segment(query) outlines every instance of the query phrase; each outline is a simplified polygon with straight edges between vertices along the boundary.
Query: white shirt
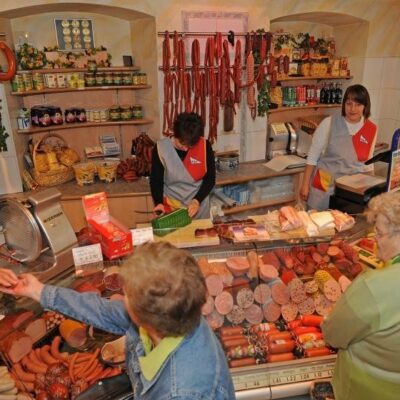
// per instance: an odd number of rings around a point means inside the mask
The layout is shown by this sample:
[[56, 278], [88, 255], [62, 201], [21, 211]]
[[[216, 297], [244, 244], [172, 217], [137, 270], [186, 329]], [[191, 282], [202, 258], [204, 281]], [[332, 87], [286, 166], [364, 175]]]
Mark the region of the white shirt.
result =
[[[324, 119], [323, 119], [314, 132], [312, 141], [307, 158], [307, 165], [316, 165], [327, 145], [329, 139], [329, 135], [332, 117], [330, 116]], [[362, 127], [365, 121], [363, 117], [358, 123], [349, 123], [346, 119], [345, 121], [346, 125], [351, 136], [355, 135]], [[371, 147], [370, 153], [368, 158], [372, 158], [374, 152], [376, 136]], [[374, 169], [373, 164], [365, 166], [365, 172], [373, 171]]]

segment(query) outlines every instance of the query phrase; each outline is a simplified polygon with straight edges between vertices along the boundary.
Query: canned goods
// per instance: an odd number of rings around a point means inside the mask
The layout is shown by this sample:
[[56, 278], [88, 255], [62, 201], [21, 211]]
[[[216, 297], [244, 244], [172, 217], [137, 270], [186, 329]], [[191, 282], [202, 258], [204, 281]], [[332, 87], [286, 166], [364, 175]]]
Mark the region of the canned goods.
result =
[[123, 73], [122, 74], [122, 84], [125, 85], [131, 85], [132, 83], [132, 78], [131, 73], [127, 72]]
[[120, 114], [121, 120], [129, 120], [133, 118], [133, 114], [132, 109], [129, 105], [125, 105], [120, 107]]
[[57, 76], [57, 84], [58, 88], [66, 88], [67, 86], [67, 82], [66, 75], [63, 73], [58, 73]]
[[114, 81], [113, 80], [113, 73], [111, 72], [106, 72], [104, 75], [104, 84], [107, 85], [113, 85]]
[[146, 85], [147, 83], [147, 74], [145, 73], [141, 73], [140, 76], [140, 80], [139, 80], [141, 85]]
[[21, 74], [22, 76], [24, 86], [24, 90], [27, 91], [32, 91], [33, 89], [33, 85], [32, 74], [27, 72]]
[[92, 110], [92, 114], [93, 122], [101, 122], [100, 110]]
[[104, 77], [105, 79], [104, 73], [97, 73], [96, 72], [95, 77], [96, 86], [103, 86], [104, 82]]
[[13, 79], [12, 82], [12, 89], [15, 93], [16, 92], [20, 93], [25, 91], [23, 79], [21, 74], [16, 74]]
[[34, 90], [36, 90], [40, 91], [45, 89], [44, 81], [42, 72], [41, 73], [36, 72], [32, 74], [33, 86]]
[[121, 119], [121, 110], [119, 106], [117, 105], [113, 106], [109, 109], [109, 117], [111, 121], [117, 121]]
[[138, 72], [135, 72], [132, 77], [132, 81], [133, 85], [139, 85], [140, 83], [140, 77]]
[[78, 79], [77, 82], [77, 88], [81, 89], [85, 88], [85, 80], [83, 79]]
[[133, 119], [142, 119], [143, 117], [143, 110], [141, 105], [133, 105], [132, 108]]
[[113, 84], [116, 85], [121, 85], [122, 83], [122, 78], [121, 73], [115, 72], [113, 74]]
[[100, 112], [100, 122], [106, 122], [108, 119], [108, 110], [106, 109], [101, 109]]
[[84, 77], [85, 81], [85, 85], [88, 87], [96, 86], [94, 85], [96, 84], [95, 75], [92, 73], [85, 73]]
[[57, 79], [56, 74], [50, 73], [46, 74], [45, 75], [45, 83], [46, 87], [51, 89], [52, 88], [57, 88]]
[[86, 117], [88, 122], [93, 122], [93, 110], [91, 109], [86, 109]]

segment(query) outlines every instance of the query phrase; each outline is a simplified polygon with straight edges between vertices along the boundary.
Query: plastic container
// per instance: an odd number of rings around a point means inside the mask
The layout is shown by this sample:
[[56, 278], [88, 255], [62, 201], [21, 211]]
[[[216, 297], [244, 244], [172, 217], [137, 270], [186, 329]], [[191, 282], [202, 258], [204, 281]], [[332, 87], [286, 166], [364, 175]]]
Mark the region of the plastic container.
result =
[[96, 166], [99, 179], [104, 182], [109, 183], [113, 182], [116, 178], [116, 172], [119, 161], [100, 161], [96, 163]]
[[94, 178], [96, 170], [96, 166], [95, 163], [91, 162], [80, 162], [82, 163], [77, 163], [72, 166], [74, 171], [76, 180], [78, 185], [81, 186], [94, 183]]
[[174, 211], [168, 214], [163, 215], [154, 219], [151, 221], [153, 229], [154, 234], [158, 236], [163, 236], [169, 233], [174, 231], [178, 228], [183, 227], [191, 223], [191, 219], [188, 214], [187, 209], [182, 209], [182, 208]]

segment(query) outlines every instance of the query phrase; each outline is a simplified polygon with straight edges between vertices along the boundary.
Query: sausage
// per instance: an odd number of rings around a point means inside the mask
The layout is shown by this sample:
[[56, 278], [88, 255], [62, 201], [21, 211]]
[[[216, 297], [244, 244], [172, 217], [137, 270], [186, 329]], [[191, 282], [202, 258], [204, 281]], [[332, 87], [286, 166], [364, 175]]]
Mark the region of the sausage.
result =
[[249, 343], [248, 339], [244, 336], [240, 337], [236, 338], [238, 339], [232, 339], [228, 338], [225, 340], [223, 339], [222, 343], [224, 348], [227, 348], [241, 346], [247, 346]]
[[70, 360], [70, 362], [68, 368], [68, 373], [72, 383], [75, 383], [75, 378], [73, 370], [74, 370], [75, 363], [79, 355], [79, 353], [77, 352], [73, 354]]
[[247, 253], [247, 258], [249, 262], [250, 266], [250, 268], [246, 275], [248, 275], [250, 279], [257, 278], [258, 276], [258, 271], [259, 261], [257, 253], [254, 251], [252, 250]]
[[4, 54], [7, 61], [8, 66], [8, 70], [5, 72], [0, 72], [0, 81], [5, 81], [9, 80], [13, 78], [16, 72], [17, 66], [17, 64], [15, 56], [13, 52], [7, 45], [4, 41], [0, 41], [0, 49]]
[[301, 320], [303, 325], [306, 326], [311, 326], [320, 327], [320, 326], [324, 319], [322, 316], [314, 315], [302, 315]]
[[50, 353], [50, 345], [44, 345], [39, 349], [41, 358], [43, 362], [49, 365], [55, 364], [59, 362], [59, 360], [53, 357]]
[[278, 354], [290, 352], [294, 350], [296, 346], [296, 342], [293, 340], [281, 340], [283, 341], [269, 343], [267, 347], [268, 354]]
[[235, 257], [231, 257], [227, 258], [226, 263], [227, 266], [234, 276], [240, 276], [248, 272], [250, 268], [250, 264], [246, 256], [235, 256]]
[[294, 328], [293, 327], [292, 332], [297, 336], [303, 334], [311, 333], [320, 332], [318, 328], [314, 326], [299, 326]]
[[288, 322], [295, 320], [298, 314], [298, 309], [297, 304], [295, 304], [294, 302], [290, 302], [281, 306], [281, 313], [284, 320]]
[[230, 336], [235, 336], [241, 334], [243, 334], [243, 328], [239, 326], [234, 326], [232, 327], [222, 327], [220, 331], [220, 335], [223, 337]]
[[57, 359], [62, 360], [66, 359], [69, 356], [59, 352], [59, 348], [61, 341], [61, 336], [56, 336], [53, 340], [50, 346], [50, 352], [53, 357]]
[[268, 332], [272, 330], [276, 330], [277, 329], [275, 324], [273, 323], [260, 323], [262, 324], [258, 324], [251, 327], [251, 331], [255, 333], [262, 332]]
[[223, 290], [223, 282], [220, 276], [215, 274], [214, 274], [207, 276], [205, 279], [208, 292], [210, 295], [215, 296], [219, 295]]
[[13, 366], [13, 370], [15, 374], [20, 380], [28, 382], [35, 382], [36, 376], [34, 373], [25, 372], [22, 367], [20, 363], [15, 363]]
[[254, 291], [254, 298], [257, 303], [261, 304], [265, 304], [271, 297], [271, 291], [268, 285], [262, 283], [257, 286]]
[[252, 357], [254, 356], [256, 352], [256, 348], [254, 345], [247, 343], [243, 344], [245, 345], [234, 346], [227, 349], [226, 354], [229, 360], [230, 359], [237, 359], [241, 358]]
[[90, 384], [94, 383], [92, 381], [98, 377], [103, 371], [104, 368], [101, 364], [100, 366], [97, 362], [96, 366], [92, 372], [86, 378], [87, 382], [88, 380], [89, 384]]
[[215, 310], [213, 310], [210, 314], [206, 316], [206, 319], [209, 326], [214, 330], [219, 328], [223, 325], [224, 321], [224, 317]]
[[269, 251], [267, 252], [261, 256], [261, 259], [264, 264], [268, 264], [272, 265], [278, 270], [279, 270], [281, 265], [279, 260], [274, 251]]
[[279, 274], [278, 275], [278, 270], [271, 264], [265, 264], [264, 261], [260, 261], [259, 266], [259, 270], [260, 278], [266, 282], [268, 282], [272, 280], [277, 278]]
[[290, 301], [290, 295], [289, 291], [287, 287], [282, 281], [278, 280], [273, 282], [270, 284], [271, 292], [271, 296], [273, 300], [277, 303], [281, 305], [286, 304]]
[[25, 356], [21, 361], [22, 365], [30, 372], [35, 373], [46, 373], [47, 369], [47, 366], [45, 366], [35, 363], [37, 362], [32, 362], [32, 360], [27, 356]]
[[208, 294], [206, 298], [206, 304], [205, 302], [201, 309], [202, 315], [209, 315], [214, 309], [214, 298], [210, 295]]
[[[250, 307], [254, 302], [254, 295], [251, 289], [247, 288], [243, 288], [238, 291], [236, 298], [236, 301], [239, 307], [243, 309]], [[258, 323], [261, 322], [260, 320]]]
[[227, 291], [223, 291], [223, 292], [217, 295], [214, 302], [215, 308], [218, 313], [222, 315], [227, 315], [230, 311], [231, 313], [234, 303], [232, 295], [228, 292]]
[[344, 254], [343, 251], [337, 246], [331, 245], [328, 248], [327, 253], [330, 257], [339, 258], [337, 259], [344, 258]]
[[263, 312], [260, 306], [255, 304], [251, 304], [248, 308], [245, 309], [245, 319], [251, 324], [258, 324], [262, 322], [263, 318]]
[[323, 348], [313, 348], [304, 350], [304, 353], [305, 357], [315, 357], [327, 355], [331, 354], [331, 350], [330, 349], [326, 347], [321, 347]]
[[290, 352], [286, 352], [288, 353], [273, 354], [269, 354], [267, 357], [267, 362], [271, 362], [270, 363], [274, 362], [278, 362], [289, 361], [296, 359], [295, 358], [294, 354]]
[[237, 359], [229, 361], [229, 367], [231, 368], [242, 367], [247, 366], [256, 365], [256, 359], [249, 357], [247, 358]]
[[281, 248], [277, 248], [279, 249], [275, 249], [275, 253], [281, 262], [282, 263], [284, 264], [286, 268], [291, 269], [293, 269], [294, 265], [294, 260], [292, 256], [285, 250]]
[[305, 288], [303, 283], [299, 278], [295, 278], [289, 282], [287, 286], [289, 290], [290, 296], [292, 301], [297, 304], [302, 302], [307, 299]]
[[296, 320], [288, 322], [287, 325], [290, 330], [292, 330], [296, 328], [297, 327], [303, 326], [301, 325], [303, 324], [301, 320], [301, 319], [296, 319]]
[[265, 319], [270, 322], [274, 322], [279, 319], [279, 318], [281, 314], [281, 306], [271, 299], [263, 308], [263, 311]]
[[306, 343], [307, 341], [314, 340], [319, 340], [323, 338], [323, 336], [321, 332], [312, 332], [308, 333], [303, 333], [297, 336], [297, 339], [300, 344]]
[[268, 339], [270, 343], [277, 341], [286, 340], [291, 340], [292, 338], [292, 336], [290, 332], [288, 331], [283, 331], [276, 333], [270, 333], [272, 334], [268, 335]]
[[240, 307], [236, 305], [234, 305], [231, 312], [226, 316], [229, 322], [230, 322], [235, 325], [240, 325], [238, 324], [242, 323], [245, 318], [245, 314], [244, 310]]

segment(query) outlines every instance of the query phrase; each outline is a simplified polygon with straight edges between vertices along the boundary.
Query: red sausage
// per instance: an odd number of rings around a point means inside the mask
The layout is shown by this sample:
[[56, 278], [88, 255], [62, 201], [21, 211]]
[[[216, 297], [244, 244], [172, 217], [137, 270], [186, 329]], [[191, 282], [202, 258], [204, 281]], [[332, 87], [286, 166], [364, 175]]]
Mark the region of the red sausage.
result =
[[270, 334], [268, 337], [269, 341], [272, 342], [280, 340], [288, 340], [292, 339], [292, 337], [291, 333], [287, 331], [282, 331], [284, 332], [274, 333]]
[[291, 330], [297, 336], [303, 334], [318, 332], [320, 332], [318, 328], [313, 326], [299, 326]]
[[294, 350], [296, 346], [296, 344], [294, 340], [282, 340], [277, 343], [278, 342], [273, 342], [268, 344], [267, 350], [269, 354], [280, 354], [290, 352]]
[[326, 347], [321, 347], [323, 348], [316, 348], [306, 349], [304, 352], [305, 357], [315, 357], [327, 355], [331, 354], [331, 353], [330, 349]]
[[235, 336], [243, 333], [243, 328], [239, 326], [235, 326], [231, 327], [221, 327], [220, 332], [221, 336]]
[[256, 359], [249, 357], [248, 358], [238, 359], [233, 360], [229, 361], [229, 367], [231, 368], [247, 366], [254, 365], [256, 364]]
[[247, 338], [243, 336], [242, 338], [233, 339], [225, 340], [222, 342], [224, 348], [240, 346], [247, 345], [249, 343]]
[[324, 318], [325, 317], [315, 315], [307, 314], [308, 315], [303, 315], [301, 318], [301, 320], [304, 326], [315, 326], [319, 327], [322, 322], [323, 322]]
[[295, 357], [293, 353], [289, 352], [285, 353], [275, 354], [269, 354], [267, 357], [267, 362], [278, 362], [289, 361], [295, 359]]

